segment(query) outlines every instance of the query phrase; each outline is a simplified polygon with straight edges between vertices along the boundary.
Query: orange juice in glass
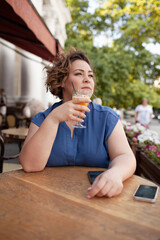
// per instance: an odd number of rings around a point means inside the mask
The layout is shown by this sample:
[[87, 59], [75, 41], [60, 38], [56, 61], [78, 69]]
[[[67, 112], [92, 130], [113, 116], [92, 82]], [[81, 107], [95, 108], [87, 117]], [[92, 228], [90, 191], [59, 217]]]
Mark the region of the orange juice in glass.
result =
[[[82, 89], [73, 94], [72, 98], [74, 99], [79, 98], [85, 98], [90, 99], [92, 92], [90, 90], [86, 89]], [[83, 125], [79, 122], [78, 122], [74, 125], [72, 126], [75, 128], [85, 128], [87, 127]], [[78, 104], [88, 107], [88, 104], [90, 103], [81, 102], [83, 103], [78, 103]]]

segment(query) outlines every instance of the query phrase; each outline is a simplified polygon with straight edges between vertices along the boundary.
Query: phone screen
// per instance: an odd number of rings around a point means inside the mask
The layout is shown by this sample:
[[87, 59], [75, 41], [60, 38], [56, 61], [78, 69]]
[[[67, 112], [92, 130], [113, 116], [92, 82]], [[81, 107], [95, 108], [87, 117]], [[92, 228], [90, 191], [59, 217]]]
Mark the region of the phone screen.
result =
[[134, 195], [134, 196], [137, 200], [138, 198], [143, 199], [153, 200], [155, 199], [157, 194], [158, 188], [157, 186], [141, 185], [140, 185], [136, 191]]
[[104, 172], [105, 171], [88, 171], [88, 175], [90, 183], [92, 184], [97, 176]]

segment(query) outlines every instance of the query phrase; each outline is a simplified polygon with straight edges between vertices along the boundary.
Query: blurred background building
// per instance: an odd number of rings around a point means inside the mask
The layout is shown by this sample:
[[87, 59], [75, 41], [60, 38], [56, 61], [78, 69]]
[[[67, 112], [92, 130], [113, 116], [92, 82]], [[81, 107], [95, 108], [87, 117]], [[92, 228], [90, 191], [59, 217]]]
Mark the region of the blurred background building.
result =
[[[51, 103], [55, 102], [56, 100], [51, 94], [46, 92], [45, 85], [45, 73], [44, 68], [46, 64], [50, 64], [47, 61], [27, 51], [21, 49], [11, 43], [7, 41], [0, 37], [0, 88], [4, 88], [7, 96], [7, 106], [13, 106], [29, 102], [33, 98], [41, 101], [47, 106]], [[47, 26], [47, 27], [54, 37], [56, 39], [57, 39], [63, 49], [66, 38], [65, 24], [71, 21], [71, 16], [68, 8], [67, 8], [65, 0], [33, 0], [29, 2], [31, 2]]]

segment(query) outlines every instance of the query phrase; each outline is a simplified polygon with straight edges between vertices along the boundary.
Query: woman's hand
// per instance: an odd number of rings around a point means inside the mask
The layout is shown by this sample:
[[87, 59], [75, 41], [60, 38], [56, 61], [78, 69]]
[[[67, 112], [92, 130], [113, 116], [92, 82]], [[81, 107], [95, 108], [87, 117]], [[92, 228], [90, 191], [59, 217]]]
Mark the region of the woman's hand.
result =
[[110, 169], [106, 171], [98, 176], [93, 183], [91, 187], [88, 188], [88, 191], [87, 198], [91, 198], [95, 196], [100, 197], [104, 197], [102, 196], [108, 197], [112, 197], [116, 196], [120, 194], [123, 188], [123, 185], [121, 177], [116, 174]]
[[88, 107], [78, 104], [81, 103], [90, 103], [91, 101], [90, 99], [84, 98], [78, 98], [71, 100], [64, 103], [58, 107], [54, 109], [51, 113], [52, 117], [53, 118], [59, 122], [59, 123], [64, 121], [68, 121], [83, 122], [83, 118], [87, 117], [86, 116], [84, 112], [88, 112], [90, 111]]

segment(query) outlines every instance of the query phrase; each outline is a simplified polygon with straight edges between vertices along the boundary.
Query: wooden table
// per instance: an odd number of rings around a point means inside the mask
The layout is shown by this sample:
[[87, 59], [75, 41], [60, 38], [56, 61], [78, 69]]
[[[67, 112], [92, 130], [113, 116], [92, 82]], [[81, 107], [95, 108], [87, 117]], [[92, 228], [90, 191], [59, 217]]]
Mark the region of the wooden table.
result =
[[3, 136], [6, 140], [7, 141], [17, 142], [19, 143], [19, 147], [21, 151], [22, 142], [23, 143], [28, 133], [28, 128], [24, 127], [20, 127], [18, 128], [13, 128], [5, 129], [1, 130], [2, 137]]
[[56, 167], [54, 168], [46, 168], [44, 171], [36, 173], [25, 173], [21, 170], [0, 174], [0, 239], [28, 240], [29, 239], [39, 240], [43, 239], [48, 240], [52, 239], [57, 240], [65, 239], [72, 240], [82, 239], [91, 240], [103, 239], [114, 240], [120, 239], [125, 240], [137, 240], [141, 239], [156, 240], [160, 239], [160, 191], [156, 203], [150, 203], [140, 202], [133, 200], [133, 193], [139, 184], [145, 184], [156, 185], [151, 182], [140, 177], [134, 176], [124, 182], [124, 189], [120, 196], [109, 199], [104, 197], [100, 198], [86, 199], [87, 189], [90, 185], [87, 175], [88, 170], [96, 170], [98, 169], [83, 167]]

